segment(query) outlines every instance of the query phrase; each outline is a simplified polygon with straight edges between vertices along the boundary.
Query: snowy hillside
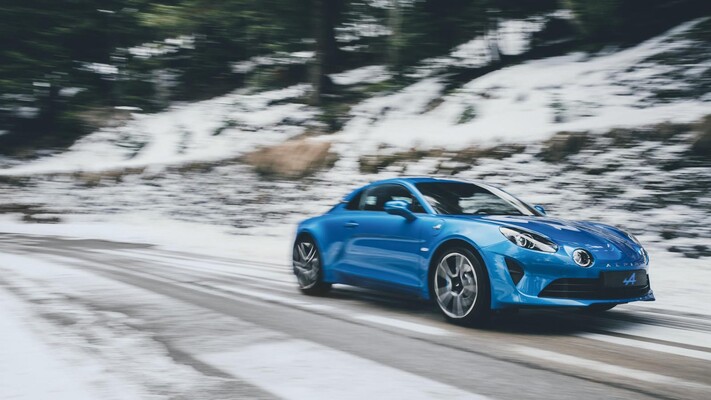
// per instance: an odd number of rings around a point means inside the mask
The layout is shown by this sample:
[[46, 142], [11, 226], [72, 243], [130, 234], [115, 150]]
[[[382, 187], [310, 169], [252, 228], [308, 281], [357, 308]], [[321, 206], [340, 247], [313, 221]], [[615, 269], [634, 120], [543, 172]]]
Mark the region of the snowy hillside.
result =
[[[439, 78], [429, 78], [391, 95], [371, 99], [353, 108], [354, 118], [340, 134], [327, 139], [345, 143], [348, 148], [355, 146], [361, 154], [369, 154], [384, 146], [395, 149], [424, 148], [460, 149], [473, 144], [535, 142], [561, 131], [600, 131], [615, 127], [629, 127], [666, 122], [691, 122], [709, 113], [711, 96], [708, 92], [693, 97], [661, 98], [657, 95], [663, 91], [692, 89], [700, 76], [711, 66], [711, 54], [706, 43], [700, 49], [697, 41], [682, 38], [704, 19], [699, 19], [682, 25], [659, 37], [647, 41], [633, 48], [607, 54], [593, 55], [579, 53], [533, 61], [499, 70], [472, 81], [450, 93], [443, 94], [444, 84]], [[661, 56], [697, 50], [702, 61], [690, 68], [687, 64], [658, 62]]]
[[[563, 131], [603, 131], [615, 127], [632, 127], [667, 122], [693, 122], [710, 113], [711, 96], [705, 75], [711, 66], [711, 49], [708, 43], [694, 39], [693, 32], [698, 25], [708, 23], [707, 19], [699, 19], [681, 25], [665, 34], [628, 49], [599, 54], [578, 53], [532, 61], [495, 71], [444, 94], [446, 76], [432, 75], [391, 94], [375, 96], [351, 107], [349, 120], [339, 133], [314, 138], [333, 143], [335, 151], [345, 158], [413, 148], [459, 150], [473, 145], [486, 146], [503, 143], [533, 143]], [[193, 104], [178, 105], [165, 112], [151, 115], [135, 114], [133, 120], [118, 128], [107, 128], [82, 139], [64, 153], [31, 163], [0, 170], [0, 175], [85, 171], [100, 171], [231, 159], [257, 147], [277, 143], [319, 127], [316, 109], [302, 104], [307, 85], [298, 85], [286, 89], [256, 93], [239, 92]], [[390, 79], [383, 67], [373, 66], [334, 75], [336, 84], [354, 86]], [[457, 49], [452, 53], [470, 61], [488, 59], [485, 54]]]
[[[626, 227], [643, 237], [645, 242], [675, 257], [711, 257], [711, 196], [711, 162], [691, 150], [703, 130], [696, 123], [711, 112], [711, 90], [707, 77], [711, 64], [711, 45], [695, 39], [694, 29], [710, 21], [699, 18], [631, 48], [599, 54], [574, 54], [532, 61], [498, 70], [445, 92], [446, 76], [433, 74], [397, 91], [364, 99], [350, 108], [347, 121], [339, 132], [323, 135], [317, 109], [303, 104], [305, 85], [257, 93], [238, 92], [198, 103], [177, 105], [165, 112], [151, 115], [137, 114], [124, 126], [103, 129], [82, 139], [66, 151], [27, 163], [9, 162], [0, 172], [0, 210], [17, 215], [29, 222], [65, 222], [77, 219], [99, 221], [107, 215], [122, 216], [135, 221], [181, 220], [224, 227], [231, 233], [264, 234], [286, 238], [297, 220], [326, 210], [356, 185], [395, 175], [453, 175], [468, 179], [482, 179], [501, 186], [532, 203], [543, 204], [556, 216], [599, 220]], [[301, 180], [265, 179], [244, 162], [243, 156], [265, 146], [274, 146], [293, 139], [305, 144], [327, 142], [336, 164]], [[335, 83], [354, 88], [391, 79], [383, 67], [373, 66], [334, 75]], [[287, 152], [264, 153], [259, 157], [286, 158], [298, 156]]]

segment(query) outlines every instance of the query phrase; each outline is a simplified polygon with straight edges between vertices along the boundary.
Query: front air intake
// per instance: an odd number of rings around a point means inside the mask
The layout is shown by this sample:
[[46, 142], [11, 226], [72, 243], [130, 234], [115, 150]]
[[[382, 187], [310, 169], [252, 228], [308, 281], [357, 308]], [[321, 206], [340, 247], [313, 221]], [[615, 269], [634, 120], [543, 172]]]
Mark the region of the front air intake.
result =
[[616, 288], [604, 288], [601, 279], [581, 278], [564, 278], [555, 280], [548, 285], [540, 292], [539, 297], [574, 299], [588, 299], [592, 300], [607, 299], [621, 299], [641, 297], [649, 293], [650, 289], [649, 283], [643, 286]]
[[521, 265], [513, 258], [505, 257], [506, 266], [514, 284], [517, 285], [523, 277], [524, 271]]

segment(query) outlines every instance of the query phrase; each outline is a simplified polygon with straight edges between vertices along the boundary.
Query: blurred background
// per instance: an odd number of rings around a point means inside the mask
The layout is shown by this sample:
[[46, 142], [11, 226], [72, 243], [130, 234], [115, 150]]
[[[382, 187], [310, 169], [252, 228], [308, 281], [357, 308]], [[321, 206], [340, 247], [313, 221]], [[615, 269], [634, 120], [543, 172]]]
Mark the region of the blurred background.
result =
[[[711, 277], [711, 4], [706, 0], [180, 0], [164, 1], [142, 0], [2, 0], [0, 10], [0, 231], [18, 234], [44, 234], [178, 246], [195, 251], [285, 264], [290, 256], [293, 231], [297, 221], [326, 211], [359, 184], [395, 176], [428, 175], [481, 180], [501, 187], [532, 204], [543, 204], [550, 216], [601, 221], [628, 229], [640, 238], [652, 257], [652, 281], [661, 311], [707, 315]], [[30, 287], [28, 283], [8, 269], [7, 287]], [[86, 295], [98, 295], [97, 286], [88, 285]], [[32, 295], [19, 290], [20, 298], [33, 299]], [[62, 306], [46, 314], [66, 312]]]
[[577, 216], [617, 222], [682, 257], [710, 257], [711, 215], [709, 159], [711, 155], [711, 24], [708, 2], [700, 0], [606, 1], [461, 0], [289, 1], [17, 1], [7, 0], [1, 5], [0, 90], [0, 211], [21, 212], [25, 221], [62, 221], [78, 214], [107, 215], [142, 211], [168, 218], [239, 229], [289, 224], [326, 209], [357, 184], [395, 175], [454, 175], [491, 181], [562, 216]]

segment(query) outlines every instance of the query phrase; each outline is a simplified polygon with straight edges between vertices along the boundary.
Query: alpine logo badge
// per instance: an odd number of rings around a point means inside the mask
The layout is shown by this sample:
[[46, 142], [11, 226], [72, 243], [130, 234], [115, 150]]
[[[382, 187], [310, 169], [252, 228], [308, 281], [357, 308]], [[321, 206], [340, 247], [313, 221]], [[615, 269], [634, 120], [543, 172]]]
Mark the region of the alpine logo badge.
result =
[[635, 284], [636, 282], [636, 273], [634, 272], [633, 271], [630, 275], [630, 276], [623, 280], [624, 285], [626, 286], [630, 286]]

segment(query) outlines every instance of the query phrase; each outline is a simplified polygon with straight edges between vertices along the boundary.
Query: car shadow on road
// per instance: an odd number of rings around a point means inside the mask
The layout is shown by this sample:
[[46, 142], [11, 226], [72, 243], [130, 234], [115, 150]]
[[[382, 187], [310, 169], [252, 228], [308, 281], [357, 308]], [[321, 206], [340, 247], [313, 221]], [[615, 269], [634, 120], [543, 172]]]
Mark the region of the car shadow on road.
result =
[[555, 309], [545, 310], [541, 309], [529, 310], [523, 310], [511, 313], [496, 313], [487, 321], [475, 328], [489, 331], [502, 332], [514, 334], [541, 335], [549, 336], [554, 335], [567, 335], [584, 332], [599, 331], [636, 323], [637, 321], [626, 319], [626, 315], [615, 311], [609, 311], [601, 313], [593, 313], [587, 310], [578, 308], [565, 310]]
[[[527, 309], [495, 312], [486, 320], [470, 328], [474, 330], [514, 334], [533, 335], [568, 335], [585, 332], [604, 331], [641, 323], [656, 323], [654, 318], [643, 315], [636, 315], [627, 311], [616, 309], [604, 312], [594, 312], [581, 308], [569, 309]], [[432, 302], [417, 298], [372, 290], [345, 286], [339, 286], [329, 293], [328, 298], [349, 302], [364, 304], [371, 308], [388, 312], [401, 313], [405, 319], [408, 315], [413, 315], [443, 322], [443, 317]]]

